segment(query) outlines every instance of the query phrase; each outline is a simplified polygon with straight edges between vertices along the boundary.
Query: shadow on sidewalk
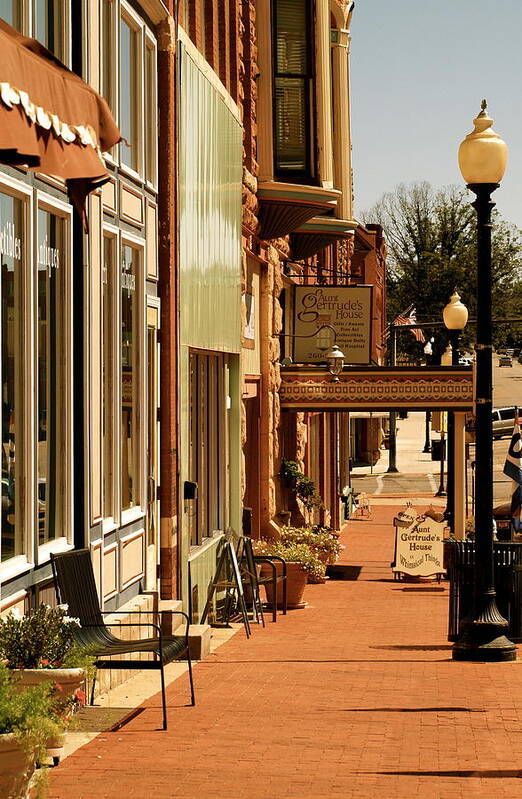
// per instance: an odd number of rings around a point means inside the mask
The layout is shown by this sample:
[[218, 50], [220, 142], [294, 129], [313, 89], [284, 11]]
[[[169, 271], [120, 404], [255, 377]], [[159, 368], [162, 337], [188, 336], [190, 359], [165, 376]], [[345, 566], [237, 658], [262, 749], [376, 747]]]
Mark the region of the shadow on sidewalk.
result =
[[359, 708], [339, 708], [333, 709], [329, 712], [381, 712], [414, 713], [433, 712], [437, 713], [450, 712], [481, 713], [486, 713], [485, 709], [470, 708], [464, 707], [450, 707], [419, 707], [407, 708], [385, 707]]
[[433, 771], [390, 771], [368, 772], [359, 772], [369, 774], [378, 774], [402, 776], [450, 777], [471, 778], [490, 778], [494, 779], [513, 778], [522, 778], [522, 771], [506, 769], [507, 770], [471, 770], [467, 771], [463, 770]]

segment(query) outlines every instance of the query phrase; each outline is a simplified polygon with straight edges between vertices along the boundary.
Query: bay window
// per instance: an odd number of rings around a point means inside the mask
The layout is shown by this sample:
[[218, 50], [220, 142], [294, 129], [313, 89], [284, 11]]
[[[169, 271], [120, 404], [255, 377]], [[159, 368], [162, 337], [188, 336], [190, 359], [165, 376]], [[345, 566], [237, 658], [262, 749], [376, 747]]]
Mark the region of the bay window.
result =
[[274, 136], [275, 172], [277, 176], [281, 177], [310, 179], [313, 171], [312, 166], [310, 132], [311, 126], [311, 104], [313, 69], [311, 43], [313, 39], [311, 33], [311, 13], [309, 0], [273, 0], [274, 35], [273, 39], [274, 81]]

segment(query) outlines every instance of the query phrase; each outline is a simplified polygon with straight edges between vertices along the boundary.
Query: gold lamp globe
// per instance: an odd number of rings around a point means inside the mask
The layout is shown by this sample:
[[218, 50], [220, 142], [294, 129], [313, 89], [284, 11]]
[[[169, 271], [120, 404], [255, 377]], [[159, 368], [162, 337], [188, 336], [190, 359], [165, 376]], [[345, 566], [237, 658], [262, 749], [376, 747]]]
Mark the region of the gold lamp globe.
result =
[[492, 128], [494, 120], [490, 118], [487, 112], [487, 102], [483, 99], [480, 113], [474, 120], [474, 130], [466, 136], [460, 145], [458, 155], [459, 167], [464, 179], [467, 184], [499, 184], [506, 169], [508, 157], [508, 149], [506, 144], [502, 139]]
[[463, 330], [467, 324], [468, 318], [468, 309], [461, 301], [460, 294], [455, 290], [451, 297], [449, 303], [443, 308], [443, 319], [445, 327], [449, 330]]

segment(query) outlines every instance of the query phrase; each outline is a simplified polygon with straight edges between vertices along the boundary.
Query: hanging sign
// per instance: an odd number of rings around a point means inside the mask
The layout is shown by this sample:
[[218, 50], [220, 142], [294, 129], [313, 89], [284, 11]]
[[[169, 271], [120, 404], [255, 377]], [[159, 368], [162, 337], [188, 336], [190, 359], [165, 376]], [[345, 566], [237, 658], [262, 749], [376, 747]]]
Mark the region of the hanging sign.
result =
[[[346, 364], [369, 365], [371, 358], [372, 285], [336, 286], [315, 286], [295, 286], [294, 319], [294, 360], [299, 363], [309, 363], [326, 362], [325, 353], [335, 342], [344, 354]], [[316, 330], [326, 343], [326, 350], [317, 347]], [[335, 335], [327, 329], [319, 331], [322, 325], [330, 325], [335, 331]]]
[[396, 538], [395, 549], [395, 563], [392, 570], [396, 573], [412, 576], [426, 577], [444, 574], [443, 561], [443, 533], [445, 526], [445, 521], [438, 522], [431, 518], [423, 515], [418, 516], [412, 508], [407, 508], [405, 512], [401, 512], [395, 521]]

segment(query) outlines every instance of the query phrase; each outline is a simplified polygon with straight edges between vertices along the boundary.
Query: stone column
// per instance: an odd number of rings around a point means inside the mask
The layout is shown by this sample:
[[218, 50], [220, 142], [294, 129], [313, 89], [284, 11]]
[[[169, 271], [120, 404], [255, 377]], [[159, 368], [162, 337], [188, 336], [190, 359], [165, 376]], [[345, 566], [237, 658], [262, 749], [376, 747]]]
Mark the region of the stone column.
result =
[[332, 108], [330, 54], [330, 13], [328, 0], [316, 0], [315, 37], [316, 72], [316, 98], [318, 166], [320, 185], [326, 188], [332, 188], [334, 179], [333, 170], [332, 137]]
[[334, 186], [342, 192], [337, 205], [337, 216], [342, 219], [352, 219], [352, 159], [350, 105], [350, 82], [349, 78], [350, 36], [349, 31], [345, 29], [332, 29], [331, 34], [332, 60], [333, 116], [333, 132]]
[[454, 494], [454, 531], [456, 539], [463, 540], [465, 533], [465, 493], [466, 489], [465, 472], [466, 467], [465, 450], [465, 412], [454, 412], [454, 484], [453, 488]]

